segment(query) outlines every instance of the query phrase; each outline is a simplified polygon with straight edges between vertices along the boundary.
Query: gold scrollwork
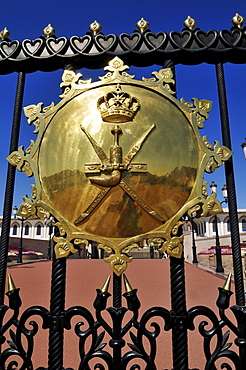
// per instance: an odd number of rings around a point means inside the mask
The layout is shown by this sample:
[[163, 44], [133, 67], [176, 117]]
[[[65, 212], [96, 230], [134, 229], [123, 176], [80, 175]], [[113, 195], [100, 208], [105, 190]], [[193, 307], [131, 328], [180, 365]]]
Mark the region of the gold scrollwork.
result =
[[29, 177], [33, 176], [33, 172], [29, 162], [26, 159], [25, 153], [23, 148], [25, 147], [21, 146], [20, 146], [17, 151], [12, 152], [7, 158], [6, 158], [10, 164], [17, 167], [18, 171], [23, 172]]
[[202, 211], [201, 216], [204, 217], [208, 215], [211, 215], [216, 214], [222, 212], [222, 207], [220, 202], [218, 201], [220, 200], [215, 199], [216, 197], [216, 193], [213, 193], [206, 198], [202, 207]]
[[110, 77], [114, 77], [117, 78], [117, 76], [123, 76], [132, 79], [136, 76], [134, 75], [130, 75], [126, 72], [124, 71], [129, 70], [129, 66], [124, 64], [124, 63], [119, 57], [115, 57], [108, 63], [110, 64], [103, 69], [106, 71], [110, 71], [104, 76], [98, 78], [101, 80], [103, 80]]
[[208, 119], [209, 115], [208, 113], [211, 111], [212, 107], [212, 101], [210, 101], [206, 99], [202, 99], [200, 100], [196, 98], [192, 98], [193, 104], [184, 100], [184, 98], [181, 98], [180, 101], [185, 105], [190, 108], [192, 108], [192, 111], [196, 119], [197, 127], [200, 129], [204, 128], [203, 122]]
[[135, 248], [139, 248], [138, 243], [134, 243], [130, 245], [122, 248], [115, 247], [117, 248], [112, 248], [106, 245], [100, 244], [98, 246], [99, 249], [103, 249], [109, 256], [104, 257], [104, 261], [110, 264], [110, 267], [113, 272], [118, 276], [119, 276], [125, 271], [127, 267], [127, 263], [131, 262], [133, 259], [133, 257], [127, 255], [131, 252], [131, 250]]
[[33, 205], [26, 203], [22, 203], [19, 207], [17, 215], [24, 218], [36, 218], [36, 209]]
[[70, 253], [76, 253], [78, 250], [74, 248], [73, 243], [67, 239], [63, 237], [58, 237], [54, 236], [54, 241], [56, 242], [55, 249], [55, 253], [57, 258], [66, 257], [70, 255]]
[[173, 78], [173, 74], [171, 68], [167, 68], [163, 69], [160, 69], [162, 70], [152, 72], [152, 75], [156, 76], [152, 78], [148, 78], [142, 77], [142, 80], [145, 82], [157, 82], [163, 85], [162, 86], [171, 94], [175, 94], [175, 91], [172, 90], [170, 86], [170, 84], [173, 85], [175, 85], [175, 81]]
[[211, 173], [215, 171], [215, 169], [219, 167], [226, 161], [230, 158], [233, 153], [230, 149], [224, 146], [221, 146], [219, 142], [217, 141], [215, 141], [215, 145], [213, 150], [210, 151], [213, 153], [208, 160], [207, 164], [206, 165], [205, 170], [207, 173]]
[[182, 242], [184, 238], [184, 235], [180, 235], [182, 236], [169, 237], [158, 250], [161, 252], [167, 252], [168, 255], [172, 257], [180, 258], [182, 256], [183, 248]]
[[26, 107], [24, 107], [24, 111], [25, 115], [28, 119], [27, 121], [29, 125], [30, 124], [38, 117], [41, 112], [43, 105], [43, 103], [39, 103], [36, 105], [30, 105]]

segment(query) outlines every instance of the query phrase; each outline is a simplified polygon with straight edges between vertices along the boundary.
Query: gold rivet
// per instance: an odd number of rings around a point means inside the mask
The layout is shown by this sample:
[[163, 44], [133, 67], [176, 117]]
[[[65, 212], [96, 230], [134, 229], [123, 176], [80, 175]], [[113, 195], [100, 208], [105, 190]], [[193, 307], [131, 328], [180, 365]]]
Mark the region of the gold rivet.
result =
[[241, 27], [244, 23], [245, 20], [243, 16], [242, 16], [237, 13], [236, 13], [234, 17], [233, 17], [231, 21], [233, 24], [234, 25], [238, 27], [238, 28], [242, 28]]
[[9, 38], [10, 34], [9, 30], [5, 27], [1, 32], [0, 30], [0, 38], [1, 40], [5, 40], [5, 39]]
[[184, 22], [184, 26], [192, 30], [196, 25], [197, 24], [196, 20], [189, 16], [188, 16], [186, 20]]
[[149, 24], [150, 23], [143, 18], [141, 18], [136, 24], [136, 25], [140, 32], [144, 32], [147, 28], [148, 30]]
[[43, 29], [43, 33], [46, 38], [47, 38], [55, 34], [55, 30], [52, 26], [51, 24], [47, 24], [49, 25]]
[[102, 27], [102, 25], [95, 20], [94, 22], [90, 24], [89, 28], [91, 32], [95, 35], [101, 31]]

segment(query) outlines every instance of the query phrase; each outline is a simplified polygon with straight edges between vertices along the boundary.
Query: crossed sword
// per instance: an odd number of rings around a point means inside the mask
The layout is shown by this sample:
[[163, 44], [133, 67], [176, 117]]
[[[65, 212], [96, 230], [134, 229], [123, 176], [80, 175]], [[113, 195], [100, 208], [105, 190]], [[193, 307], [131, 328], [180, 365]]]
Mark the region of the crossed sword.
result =
[[[149, 214], [154, 218], [161, 222], [165, 222], [165, 219], [148, 205], [145, 201], [140, 198], [135, 192], [121, 177], [121, 172], [117, 180], [115, 181], [113, 185], [109, 186], [102, 185], [105, 186], [94, 199], [84, 212], [74, 221], [74, 225], [78, 225], [84, 221], [92, 212], [109, 192], [113, 186], [119, 185], [125, 192]], [[131, 169], [130, 165], [133, 159], [141, 148], [143, 143], [152, 130], [155, 128], [154, 123], [135, 143], [131, 148], [128, 153], [122, 161], [124, 162], [115, 167], [118, 169], [114, 172], [120, 171], [127, 170]], [[111, 172], [113, 172], [112, 167], [112, 163], [104, 151], [91, 136], [81, 124], [81, 129], [85, 134], [89, 140], [95, 152], [101, 161], [103, 167], [107, 167], [111, 168]], [[121, 134], [121, 129], [117, 125], [111, 132], [115, 134], [115, 143], [119, 147], [118, 143], [119, 131]], [[105, 179], [106, 176], [102, 176], [101, 179]], [[93, 177], [89, 180], [93, 183]], [[118, 129], [118, 135], [117, 132], [117, 127]]]

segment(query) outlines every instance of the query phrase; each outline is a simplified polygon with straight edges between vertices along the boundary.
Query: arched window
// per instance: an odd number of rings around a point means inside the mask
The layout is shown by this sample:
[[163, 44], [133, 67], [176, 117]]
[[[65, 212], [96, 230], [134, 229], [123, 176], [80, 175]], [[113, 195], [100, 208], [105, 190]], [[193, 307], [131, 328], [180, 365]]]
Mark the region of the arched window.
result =
[[228, 218], [227, 223], [227, 232], [230, 232], [231, 231], [230, 226], [230, 221]]
[[39, 236], [41, 235], [41, 226], [39, 223], [36, 228], [36, 235], [40, 235]]
[[242, 231], [246, 231], [246, 219], [242, 219]]
[[187, 231], [191, 231], [191, 226], [189, 224], [187, 227]]
[[216, 232], [216, 222], [215, 217], [212, 221], [212, 229], [215, 234]]
[[24, 231], [24, 235], [29, 235], [29, 225], [25, 225]]
[[18, 228], [16, 224], [12, 226], [14, 227], [13, 228], [12, 235], [17, 235], [17, 230]]

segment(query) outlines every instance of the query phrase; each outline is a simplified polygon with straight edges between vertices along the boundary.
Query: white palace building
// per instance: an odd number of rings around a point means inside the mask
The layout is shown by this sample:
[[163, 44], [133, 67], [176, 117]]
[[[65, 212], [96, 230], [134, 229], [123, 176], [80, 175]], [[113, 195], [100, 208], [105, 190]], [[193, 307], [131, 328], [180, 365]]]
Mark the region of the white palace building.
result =
[[[23, 219], [23, 221], [19, 218], [13, 216], [11, 220], [10, 237], [10, 246], [14, 246], [18, 247], [20, 243], [21, 233], [22, 231], [23, 239], [23, 248], [29, 250], [39, 251], [43, 253], [45, 258], [47, 255], [48, 244], [53, 235], [53, 221], [49, 219], [44, 221], [36, 219]], [[206, 250], [215, 244], [215, 239], [216, 229], [214, 216], [213, 216], [194, 219], [195, 240], [197, 249], [197, 253], [202, 250]], [[231, 246], [230, 233], [230, 225], [229, 221], [228, 208], [224, 208], [222, 213], [217, 215], [218, 232], [221, 246]], [[189, 262], [192, 258], [192, 226], [190, 221], [184, 221], [185, 247], [185, 259]], [[238, 209], [238, 217], [240, 237], [240, 242], [246, 242], [246, 209]], [[2, 217], [0, 217], [0, 232], [1, 234], [2, 222]]]
[[[211, 216], [209, 217], [205, 217], [194, 219], [195, 241], [197, 249], [197, 253], [203, 250], [208, 250], [211, 246], [215, 246], [216, 227], [215, 216]], [[217, 221], [218, 233], [221, 247], [226, 246], [231, 246], [230, 229], [229, 212], [228, 208], [223, 208], [223, 213], [217, 214]], [[192, 260], [192, 226], [190, 221], [186, 221], [184, 225], [185, 243], [184, 241], [185, 251], [185, 258], [188, 262]], [[246, 209], [238, 209], [238, 221], [240, 237], [240, 243], [246, 242]]]

